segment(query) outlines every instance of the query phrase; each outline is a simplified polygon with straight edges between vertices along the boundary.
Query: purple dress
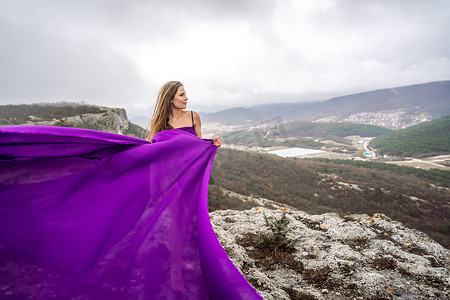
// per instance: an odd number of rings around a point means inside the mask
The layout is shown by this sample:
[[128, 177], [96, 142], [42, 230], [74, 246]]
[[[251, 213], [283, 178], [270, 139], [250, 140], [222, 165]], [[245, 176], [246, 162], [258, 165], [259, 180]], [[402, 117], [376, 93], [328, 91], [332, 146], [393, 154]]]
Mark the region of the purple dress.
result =
[[208, 184], [213, 160], [217, 149], [211, 142], [197, 137], [192, 126], [163, 131], [154, 136], [153, 142], [116, 134], [83, 129], [39, 126], [0, 127], [0, 299], [262, 299], [228, 258], [216, 237], [209, 219], [207, 199]]

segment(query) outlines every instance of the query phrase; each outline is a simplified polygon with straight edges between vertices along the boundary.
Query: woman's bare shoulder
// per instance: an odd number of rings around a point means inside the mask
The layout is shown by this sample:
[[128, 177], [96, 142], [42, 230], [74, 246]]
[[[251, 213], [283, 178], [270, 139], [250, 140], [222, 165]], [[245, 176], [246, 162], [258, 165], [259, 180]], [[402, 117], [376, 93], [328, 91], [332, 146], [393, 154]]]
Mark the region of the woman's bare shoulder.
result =
[[[191, 119], [191, 111], [189, 110], [182, 110], [182, 114], [183, 118], [190, 119]], [[194, 117], [195, 119], [195, 112], [192, 112]]]
[[199, 121], [200, 123], [200, 117], [198, 113], [194, 111], [192, 111], [193, 116], [194, 120], [195, 121]]

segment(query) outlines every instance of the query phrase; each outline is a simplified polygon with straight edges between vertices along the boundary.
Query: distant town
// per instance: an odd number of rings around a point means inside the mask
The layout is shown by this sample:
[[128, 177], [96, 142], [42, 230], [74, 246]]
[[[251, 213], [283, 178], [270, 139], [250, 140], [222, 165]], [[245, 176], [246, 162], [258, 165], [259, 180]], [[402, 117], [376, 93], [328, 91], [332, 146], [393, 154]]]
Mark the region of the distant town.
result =
[[422, 113], [418, 115], [412, 115], [403, 110], [384, 110], [386, 111], [370, 112], [361, 112], [353, 114], [342, 120], [345, 122], [350, 122], [362, 124], [366, 124], [375, 125], [388, 128], [395, 129], [400, 129], [404, 128], [423, 122], [428, 121], [432, 119], [427, 113]]

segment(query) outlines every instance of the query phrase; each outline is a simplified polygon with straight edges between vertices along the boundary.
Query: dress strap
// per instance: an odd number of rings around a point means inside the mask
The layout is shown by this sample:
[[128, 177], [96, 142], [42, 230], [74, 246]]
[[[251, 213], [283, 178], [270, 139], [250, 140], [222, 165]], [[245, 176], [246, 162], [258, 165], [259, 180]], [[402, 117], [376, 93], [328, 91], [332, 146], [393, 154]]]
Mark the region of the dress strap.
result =
[[191, 111], [191, 115], [192, 123], [192, 127], [194, 127], [193, 114], [192, 109]]

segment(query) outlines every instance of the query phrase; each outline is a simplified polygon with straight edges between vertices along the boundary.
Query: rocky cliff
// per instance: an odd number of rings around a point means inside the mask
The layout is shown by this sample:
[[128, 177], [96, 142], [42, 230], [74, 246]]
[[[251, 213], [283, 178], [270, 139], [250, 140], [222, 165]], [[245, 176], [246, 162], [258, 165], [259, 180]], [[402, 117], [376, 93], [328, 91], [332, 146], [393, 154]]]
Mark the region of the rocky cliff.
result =
[[5, 125], [37, 125], [54, 126], [73, 127], [90, 129], [139, 137], [143, 137], [143, 128], [128, 121], [126, 110], [121, 108], [115, 108], [103, 107], [92, 105], [73, 103], [64, 103], [48, 104], [16, 105], [8, 105], [0, 106], [0, 126]]
[[119, 108], [112, 108], [102, 107], [102, 113], [89, 113], [72, 116], [58, 118], [54, 118], [53, 120], [40, 121], [38, 118], [29, 123], [37, 125], [59, 126], [83, 128], [93, 129], [103, 131], [122, 134], [129, 128], [129, 124], [125, 109]]
[[[370, 215], [349, 215], [342, 218], [335, 214], [312, 215], [291, 208], [271, 209], [260, 207], [244, 211], [223, 210], [210, 213], [212, 224], [220, 242], [234, 263], [239, 268], [246, 278], [260, 293], [266, 299], [430, 299], [450, 299], [450, 251], [431, 239], [424, 233], [408, 228], [382, 214]], [[254, 241], [260, 233], [268, 230], [265, 224], [264, 215], [270, 220], [280, 219], [284, 211], [290, 223], [290, 232], [287, 236], [295, 241], [295, 252], [274, 254], [258, 250]]]

